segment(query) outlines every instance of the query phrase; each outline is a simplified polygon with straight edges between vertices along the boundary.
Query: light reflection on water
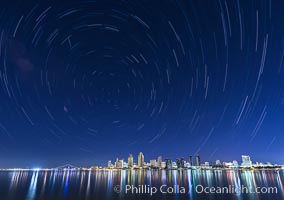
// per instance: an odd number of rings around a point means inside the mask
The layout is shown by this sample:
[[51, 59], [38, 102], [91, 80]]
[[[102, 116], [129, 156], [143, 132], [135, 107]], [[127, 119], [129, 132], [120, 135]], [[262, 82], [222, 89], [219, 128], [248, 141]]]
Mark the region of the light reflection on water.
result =
[[34, 200], [35, 198], [37, 186], [38, 174], [40, 172], [36, 171], [38, 172], [34, 172], [32, 176], [32, 181], [31, 179], [30, 185], [28, 190], [28, 194], [27, 195], [26, 200]]
[[[271, 170], [263, 171], [211, 170], [118, 170], [103, 170], [99, 171], [22, 171], [0, 172], [0, 194], [1, 200], [39, 200], [43, 199], [62, 200], [81, 200], [136, 199], [187, 199], [191, 200], [198, 199], [234, 199], [238, 200], [257, 199], [284, 199], [284, 185], [283, 187], [284, 172]], [[249, 188], [264, 187], [277, 187], [279, 193], [275, 194], [262, 194], [252, 193], [236, 195], [238, 194], [197, 194], [195, 188], [199, 185], [206, 187], [227, 187], [230, 185], [236, 188], [241, 188], [243, 185]], [[136, 187], [143, 185], [150, 186], [158, 188], [158, 193], [151, 196], [148, 194], [126, 194], [123, 192], [119, 194], [114, 192], [114, 187], [119, 184], [124, 191], [126, 185], [132, 185]], [[187, 194], [176, 193], [170, 194], [162, 194], [159, 190], [161, 185], [185, 187]]]

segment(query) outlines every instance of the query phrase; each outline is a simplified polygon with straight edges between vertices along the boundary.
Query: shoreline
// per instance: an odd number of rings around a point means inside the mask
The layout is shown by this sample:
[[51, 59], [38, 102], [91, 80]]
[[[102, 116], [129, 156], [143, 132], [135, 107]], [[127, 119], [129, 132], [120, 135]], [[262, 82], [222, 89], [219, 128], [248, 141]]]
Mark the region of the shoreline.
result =
[[154, 169], [140, 168], [142, 169], [135, 168], [115, 169], [102, 168], [94, 169], [85, 168], [75, 169], [47, 169], [49, 168], [43, 169], [32, 169], [12, 168], [10, 169], [0, 169], [0, 172], [4, 172], [23, 171], [34, 171], [38, 172], [45, 171], [64, 172], [67, 171], [71, 172], [78, 171], [186, 171], [190, 170], [195, 171], [284, 171], [284, 168], [237, 168], [233, 169], [219, 168], [201, 168], [193, 169], [189, 168], [177, 169]]

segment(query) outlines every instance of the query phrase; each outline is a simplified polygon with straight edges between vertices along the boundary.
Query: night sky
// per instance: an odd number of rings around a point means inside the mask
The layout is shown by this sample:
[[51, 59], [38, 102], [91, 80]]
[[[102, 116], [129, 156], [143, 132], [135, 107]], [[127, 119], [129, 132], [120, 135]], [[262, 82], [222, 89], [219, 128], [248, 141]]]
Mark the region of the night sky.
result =
[[200, 154], [202, 162], [219, 160], [224, 161], [240, 160], [242, 154], [250, 154], [253, 161], [269, 161], [283, 164], [284, 114], [284, 2], [268, 0], [259, 1], [237, 0], [172, 0], [56, 1], [11, 1], [0, 2], [0, 167], [52, 167], [68, 163], [81, 166], [104, 165], [117, 157], [126, 159], [131, 152], [137, 161], [138, 152], [143, 151], [146, 161], [160, 156], [172, 158], [185, 157], [187, 161], [189, 155]]

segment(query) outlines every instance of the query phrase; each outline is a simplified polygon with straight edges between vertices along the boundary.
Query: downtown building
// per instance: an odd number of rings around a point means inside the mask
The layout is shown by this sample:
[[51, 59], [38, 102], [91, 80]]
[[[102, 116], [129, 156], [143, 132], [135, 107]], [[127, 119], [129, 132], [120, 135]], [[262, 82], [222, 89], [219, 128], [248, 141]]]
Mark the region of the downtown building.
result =
[[144, 167], [144, 156], [142, 152], [141, 151], [138, 155], [138, 167], [141, 167], [139, 168]]
[[128, 159], [128, 168], [132, 168], [134, 165], [133, 157], [132, 154], [129, 154]]
[[159, 156], [157, 160], [157, 166], [158, 168], [162, 168], [163, 166], [162, 165], [163, 161], [162, 160], [162, 156]]
[[196, 166], [201, 166], [201, 160], [199, 155], [197, 155], [196, 158]]
[[242, 160], [241, 167], [248, 168], [252, 167], [252, 161], [250, 160], [250, 156], [246, 155], [242, 155]]

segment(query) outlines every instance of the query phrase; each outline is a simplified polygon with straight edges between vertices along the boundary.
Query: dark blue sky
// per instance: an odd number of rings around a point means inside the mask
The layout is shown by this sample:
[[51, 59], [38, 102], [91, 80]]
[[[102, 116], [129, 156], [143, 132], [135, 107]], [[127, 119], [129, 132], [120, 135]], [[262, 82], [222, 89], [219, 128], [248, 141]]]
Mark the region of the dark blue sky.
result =
[[174, 159], [181, 156], [187, 158], [191, 154], [200, 154], [202, 161], [214, 161], [218, 159], [225, 161], [240, 160], [241, 154], [249, 154], [254, 161], [271, 161], [283, 164], [284, 98], [284, 5], [279, 1], [266, 0], [262, 1], [215, 0], [201, 1], [197, 0], [183, 1], [143, 1], [139, 0], [121, 1], [50, 1], [43, 3], [28, 1], [1, 1], [0, 10], [0, 167], [54, 166], [69, 163], [76, 165], [94, 165], [103, 164], [118, 157], [126, 159], [130, 152], [136, 157], [139, 151], [144, 152], [146, 160], [156, 158], [160, 155]]

